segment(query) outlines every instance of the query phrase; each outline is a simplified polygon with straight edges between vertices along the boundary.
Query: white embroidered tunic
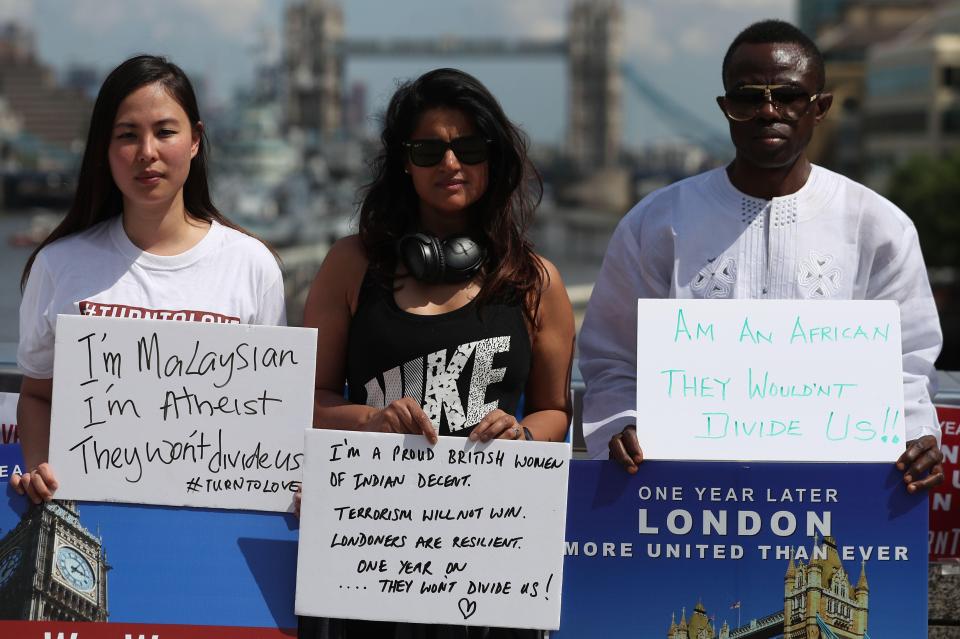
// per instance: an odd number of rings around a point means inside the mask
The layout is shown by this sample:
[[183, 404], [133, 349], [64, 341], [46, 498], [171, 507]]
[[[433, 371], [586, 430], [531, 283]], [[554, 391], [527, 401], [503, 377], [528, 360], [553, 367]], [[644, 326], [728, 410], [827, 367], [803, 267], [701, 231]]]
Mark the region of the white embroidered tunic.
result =
[[[864, 186], [821, 167], [813, 166], [806, 184], [792, 195], [766, 200], [745, 195], [732, 185], [723, 167], [676, 183], [647, 196], [624, 217], [613, 235], [589, 304], [580, 337], [580, 367], [587, 385], [583, 417], [585, 425], [635, 408], [636, 332], [636, 298], [781, 299], [893, 299], [901, 306], [906, 436], [909, 440], [928, 433], [939, 437], [939, 425], [932, 402], [935, 360], [943, 343], [940, 326], [914, 224], [895, 205]], [[637, 419], [625, 416], [597, 427], [583, 429], [591, 458], [605, 458], [610, 437]]]

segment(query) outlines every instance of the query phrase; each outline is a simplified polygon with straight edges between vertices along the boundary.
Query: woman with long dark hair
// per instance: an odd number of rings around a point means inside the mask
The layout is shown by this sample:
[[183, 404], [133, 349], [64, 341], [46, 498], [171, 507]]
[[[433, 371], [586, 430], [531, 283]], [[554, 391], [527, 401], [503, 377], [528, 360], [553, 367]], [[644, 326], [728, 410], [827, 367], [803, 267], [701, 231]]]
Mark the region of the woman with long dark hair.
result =
[[64, 220], [31, 255], [23, 271], [18, 364], [24, 373], [18, 408], [18, 419], [26, 472], [11, 478], [11, 486], [37, 503], [51, 499], [58, 485], [55, 475], [47, 462], [56, 317], [62, 314], [260, 324], [285, 324], [283, 284], [277, 261], [269, 249], [224, 217], [211, 202], [207, 181], [207, 151], [203, 125], [192, 85], [180, 68], [161, 57], [143, 55], [129, 59], [112, 71], [103, 83], [94, 107], [74, 200]]
[[[528, 160], [524, 136], [507, 118], [497, 101], [477, 79], [456, 69], [437, 69], [399, 87], [385, 112], [381, 151], [373, 163], [373, 181], [366, 187], [360, 211], [359, 233], [334, 244], [314, 282], [306, 304], [305, 324], [319, 328], [314, 427], [424, 435], [433, 443], [439, 435], [465, 436], [480, 442], [494, 439], [563, 441], [569, 421], [569, 386], [575, 328], [570, 303], [556, 267], [535, 253], [526, 234], [541, 193], [541, 181]], [[301, 628], [301, 636], [338, 637], [521, 637], [530, 631], [325, 620], [312, 629]], [[522, 393], [525, 402], [522, 422], [514, 417]]]

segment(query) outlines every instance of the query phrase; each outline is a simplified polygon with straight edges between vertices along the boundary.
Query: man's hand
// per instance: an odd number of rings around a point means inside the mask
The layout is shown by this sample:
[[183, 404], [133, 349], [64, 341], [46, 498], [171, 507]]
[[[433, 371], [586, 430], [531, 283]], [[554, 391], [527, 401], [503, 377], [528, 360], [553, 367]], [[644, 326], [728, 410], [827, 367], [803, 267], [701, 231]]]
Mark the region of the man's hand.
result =
[[635, 474], [638, 470], [638, 466], [643, 460], [643, 454], [637, 438], [636, 429], [635, 425], [629, 425], [624, 428], [622, 432], [617, 434], [612, 437], [609, 443], [609, 457], [621, 464], [628, 473]]
[[925, 435], [916, 440], [907, 441], [906, 451], [899, 458], [896, 463], [897, 469], [904, 473], [904, 479], [908, 492], [913, 493], [935, 487], [944, 481], [943, 455], [934, 436], [930, 435]]

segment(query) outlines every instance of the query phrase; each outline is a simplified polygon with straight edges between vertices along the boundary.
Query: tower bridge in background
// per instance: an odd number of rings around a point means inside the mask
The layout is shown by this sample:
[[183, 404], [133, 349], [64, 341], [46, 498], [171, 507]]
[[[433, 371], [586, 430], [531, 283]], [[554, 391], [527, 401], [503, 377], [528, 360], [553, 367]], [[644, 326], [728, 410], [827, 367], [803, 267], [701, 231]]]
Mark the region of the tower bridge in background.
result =
[[567, 33], [563, 39], [507, 39], [492, 37], [380, 38], [346, 38], [343, 29], [343, 14], [339, 3], [332, 0], [304, 0], [288, 7], [285, 22], [284, 66], [288, 79], [288, 125], [328, 136], [343, 127], [343, 102], [346, 59], [361, 57], [474, 57], [497, 58], [537, 57], [565, 58], [567, 62], [568, 98], [566, 143], [568, 155], [581, 168], [602, 168], [616, 165], [619, 158], [623, 127], [622, 97], [624, 80], [666, 122], [680, 134], [711, 151], [727, 143], [713, 133], [714, 127], [705, 124], [680, 104], [659, 91], [634, 68], [623, 63], [623, 11], [619, 0], [574, 0], [567, 16]]
[[561, 40], [505, 40], [497, 38], [465, 38], [453, 36], [445, 36], [440, 38], [422, 39], [378, 39], [370, 38], [345, 40], [341, 48], [341, 54], [351, 57], [364, 56], [439, 56], [445, 55], [493, 57], [538, 56], [554, 57], [566, 55], [567, 51], [566, 43]]
[[351, 39], [343, 41], [336, 52], [345, 59], [359, 57], [462, 57], [507, 58], [527, 57], [566, 58], [569, 76], [567, 138], [568, 149], [575, 162], [582, 166], [610, 166], [617, 162], [622, 130], [621, 83], [619, 76], [621, 53], [620, 7], [618, 2], [575, 2], [570, 14], [567, 39], [555, 40], [532, 39], [508, 40], [500, 38], [443, 36], [438, 38], [394, 39]]

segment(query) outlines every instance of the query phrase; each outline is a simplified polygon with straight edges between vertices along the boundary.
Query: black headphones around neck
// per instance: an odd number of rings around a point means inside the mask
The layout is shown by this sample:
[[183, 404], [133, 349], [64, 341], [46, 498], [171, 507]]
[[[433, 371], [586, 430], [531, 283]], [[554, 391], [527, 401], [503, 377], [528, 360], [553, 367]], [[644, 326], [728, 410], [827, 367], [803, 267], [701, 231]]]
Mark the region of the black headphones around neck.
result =
[[472, 279], [481, 268], [486, 258], [486, 249], [468, 236], [453, 236], [443, 240], [424, 233], [411, 233], [400, 238], [397, 245], [399, 257], [411, 275], [420, 281], [431, 284], [440, 283], [459, 283]]

